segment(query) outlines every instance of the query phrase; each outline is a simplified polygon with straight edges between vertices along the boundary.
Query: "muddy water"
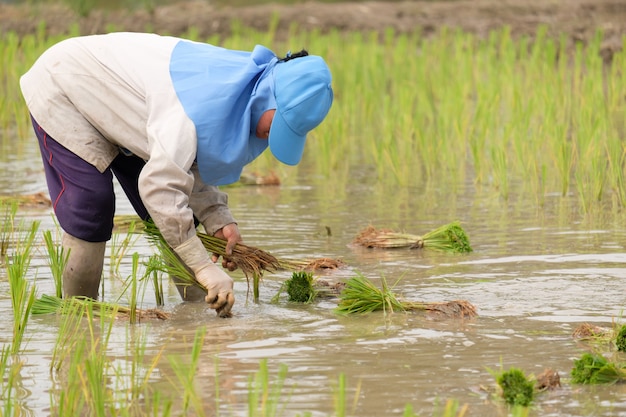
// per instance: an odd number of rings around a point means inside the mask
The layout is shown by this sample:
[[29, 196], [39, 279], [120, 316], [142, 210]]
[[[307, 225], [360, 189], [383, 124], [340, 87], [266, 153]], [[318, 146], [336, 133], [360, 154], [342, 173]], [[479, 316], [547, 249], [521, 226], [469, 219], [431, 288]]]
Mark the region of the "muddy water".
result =
[[[216, 402], [215, 371], [218, 366], [220, 415], [247, 416], [248, 380], [266, 359], [272, 381], [284, 364], [288, 370], [281, 398], [285, 416], [308, 412], [315, 416], [333, 415], [336, 387], [341, 373], [347, 378], [347, 414], [354, 416], [400, 415], [408, 403], [418, 415], [436, 415], [437, 405], [450, 398], [469, 405], [469, 415], [507, 416], [507, 409], [490, 394], [496, 383], [490, 371], [517, 366], [530, 375], [551, 367], [561, 374], [562, 388], [539, 396], [530, 414], [540, 416], [626, 416], [626, 389], [624, 385], [585, 387], [570, 385], [569, 376], [574, 360], [592, 347], [571, 337], [573, 330], [584, 321], [605, 327], [621, 321], [626, 297], [626, 230], [623, 214], [609, 210], [585, 216], [579, 214], [577, 202], [549, 194], [541, 208], [519, 188], [506, 203], [488, 188], [478, 187], [469, 181], [463, 184], [431, 184], [417, 190], [378, 184], [367, 172], [354, 173], [359, 180], [345, 184], [313, 176], [305, 163], [300, 171], [285, 171], [281, 187], [237, 187], [229, 190], [231, 206], [247, 242], [283, 258], [308, 259], [325, 256], [342, 259], [348, 267], [326, 273], [328, 279], [343, 280], [359, 272], [379, 283], [382, 276], [396, 285], [395, 292], [405, 298], [422, 301], [468, 300], [477, 307], [479, 316], [471, 320], [440, 319], [420, 313], [342, 317], [332, 313], [336, 302], [331, 299], [305, 305], [269, 302], [289, 273], [265, 275], [258, 304], [248, 298], [248, 286], [241, 274], [234, 274], [237, 302], [232, 320], [219, 319], [202, 305], [180, 303], [174, 288], [167, 288], [166, 308], [171, 314], [171, 320], [130, 326], [120, 323], [114, 327], [108, 353], [120, 369], [129, 369], [129, 339], [145, 336], [147, 359], [162, 351], [166, 356], [188, 357], [196, 328], [206, 326], [206, 338], [196, 381], [210, 416]], [[55, 317], [39, 316], [30, 321], [23, 353], [19, 397], [25, 415], [49, 415], [49, 393], [53, 386], [49, 368], [59, 324]], [[368, 224], [420, 234], [455, 219], [462, 220], [475, 252], [464, 255], [451, 255], [419, 250], [366, 250], [349, 246], [353, 237]], [[0, 185], [6, 192], [27, 193], [45, 190], [37, 149], [24, 149], [16, 159], [3, 155]], [[30, 273], [39, 293], [53, 294], [53, 286], [42, 246], [35, 253]], [[0, 280], [0, 339], [4, 344], [11, 339], [11, 302], [4, 268]], [[173, 373], [163, 359], [151, 378], [155, 387], [171, 393]], [[23, 219], [43, 221], [40, 231], [55, 228], [49, 209], [20, 210]], [[121, 279], [106, 275], [105, 298], [115, 300], [122, 288]], [[153, 252], [146, 240], [138, 239], [131, 250], [147, 256]], [[130, 255], [120, 264], [119, 277], [130, 275]], [[120, 213], [131, 213], [128, 204], [121, 195], [118, 204]], [[147, 289], [143, 305], [148, 308], [154, 307], [154, 298]], [[112, 269], [108, 257], [106, 271]]]

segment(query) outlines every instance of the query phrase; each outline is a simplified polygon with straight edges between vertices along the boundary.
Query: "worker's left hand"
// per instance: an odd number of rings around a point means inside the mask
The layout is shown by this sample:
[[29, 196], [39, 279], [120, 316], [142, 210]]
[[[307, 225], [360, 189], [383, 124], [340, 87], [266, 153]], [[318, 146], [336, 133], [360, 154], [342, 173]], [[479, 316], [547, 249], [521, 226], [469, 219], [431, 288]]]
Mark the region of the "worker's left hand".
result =
[[[227, 255], [222, 257], [222, 266], [230, 271], [233, 271], [237, 269], [237, 265], [229, 258], [232, 253], [234, 248], [237, 243], [243, 243], [238, 227], [236, 223], [231, 223], [226, 225], [221, 229], [215, 232], [214, 236], [226, 240], [227, 242], [225, 251]], [[213, 253], [212, 258], [213, 262], [217, 263], [220, 255]]]

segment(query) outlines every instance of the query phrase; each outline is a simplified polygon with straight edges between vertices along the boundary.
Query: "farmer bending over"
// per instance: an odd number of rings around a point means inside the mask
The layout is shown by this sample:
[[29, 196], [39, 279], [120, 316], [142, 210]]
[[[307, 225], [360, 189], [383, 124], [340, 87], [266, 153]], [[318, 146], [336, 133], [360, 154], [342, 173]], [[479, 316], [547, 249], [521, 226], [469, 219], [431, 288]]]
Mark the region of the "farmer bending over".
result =
[[227, 240], [226, 257], [222, 261], [222, 267], [233, 270], [237, 267], [227, 258], [236, 244], [242, 241], [237, 224], [228, 207], [226, 194], [218, 190], [217, 186], [237, 182], [244, 166], [252, 161], [268, 147], [277, 160], [289, 165], [296, 165], [301, 159], [307, 133], [320, 124], [327, 114], [333, 101], [330, 71], [322, 58], [302, 52], [280, 59], [269, 49], [258, 45], [250, 52], [232, 50], [172, 37], [137, 33], [113, 33], [73, 38], [61, 42], [47, 50], [21, 79], [20, 83], [40, 146], [48, 187], [55, 213], [63, 230], [63, 247], [71, 252], [63, 276], [64, 297], [83, 296], [98, 299], [106, 243], [112, 236], [115, 200], [112, 178], [116, 177], [141, 219], [152, 219], [169, 245], [191, 270], [206, 292], [183, 286], [180, 279], [173, 278], [184, 300], [204, 300], [222, 317], [230, 317], [234, 299], [232, 278], [215, 264], [217, 256], [210, 257], [196, 234], [196, 225], [201, 223], [208, 233]]

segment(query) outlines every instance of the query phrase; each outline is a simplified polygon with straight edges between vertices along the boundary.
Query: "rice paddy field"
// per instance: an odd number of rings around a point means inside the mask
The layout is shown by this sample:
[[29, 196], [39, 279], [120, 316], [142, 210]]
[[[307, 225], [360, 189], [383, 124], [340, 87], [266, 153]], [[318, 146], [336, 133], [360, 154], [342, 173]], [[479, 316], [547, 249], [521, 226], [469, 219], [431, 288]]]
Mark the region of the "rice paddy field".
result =
[[[181, 36], [247, 51], [260, 42], [281, 53], [303, 47], [326, 58], [332, 71], [336, 101], [326, 121], [310, 135], [303, 162], [295, 167], [280, 166], [268, 152], [246, 169], [245, 180], [225, 188], [245, 241], [284, 260], [338, 259], [342, 267], [316, 271], [313, 279], [342, 284], [359, 275], [405, 300], [432, 303], [464, 299], [476, 308], [477, 317], [449, 317], [421, 311], [377, 311], [366, 314], [338, 314], [338, 296], [301, 303], [289, 301], [281, 291], [292, 272], [283, 270], [264, 273], [255, 298], [252, 283], [239, 271], [234, 272], [236, 302], [232, 319], [220, 319], [203, 304], [182, 303], [168, 277], [149, 268], [159, 253], [143, 232], [127, 227], [132, 208], [121, 192], [118, 199], [118, 228], [107, 249], [101, 302], [165, 314], [129, 315], [70, 304], [62, 313], [32, 314], [37, 300], [57, 294], [60, 232], [45, 197], [46, 187], [38, 149], [17, 84], [19, 77], [48, 45], [82, 32], [78, 26], [63, 34], [50, 33], [42, 23], [34, 33], [3, 32], [0, 48], [0, 180], [1, 198], [0, 341], [0, 416], [618, 416], [626, 416], [625, 356], [614, 337], [625, 323], [626, 279], [626, 60], [621, 43], [608, 60], [604, 53], [608, 34], [601, 30], [580, 44], [541, 25], [531, 35], [520, 35], [504, 25], [483, 36], [460, 28], [442, 28], [430, 34], [382, 29], [377, 31], [303, 30], [291, 27], [288, 37], [235, 25], [229, 36], [205, 36], [192, 28]], [[450, 253], [427, 248], [369, 248], [354, 244], [355, 236], [370, 226], [420, 235], [457, 220], [470, 238], [471, 253]], [[587, 352], [605, 358], [612, 366], [612, 383], [583, 383], [571, 377], [578, 360]], [[506, 402], [499, 375], [517, 368], [533, 383], [535, 396], [524, 406]], [[550, 386], [541, 385], [545, 374], [553, 375]], [[261, 184], [271, 174], [274, 185]]]

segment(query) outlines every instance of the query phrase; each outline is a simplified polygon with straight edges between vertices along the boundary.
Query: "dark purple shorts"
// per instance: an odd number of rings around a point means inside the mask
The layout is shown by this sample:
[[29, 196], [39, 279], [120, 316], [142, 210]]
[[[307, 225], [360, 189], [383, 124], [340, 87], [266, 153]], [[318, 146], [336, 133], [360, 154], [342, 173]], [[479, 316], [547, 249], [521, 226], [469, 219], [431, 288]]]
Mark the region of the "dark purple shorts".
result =
[[138, 186], [138, 177], [146, 162], [135, 156], [126, 156], [120, 153], [102, 174], [93, 166], [64, 147], [47, 134], [31, 116], [35, 133], [39, 142], [47, 183], [55, 214], [63, 230], [73, 236], [86, 241], [101, 242], [109, 240], [112, 234], [115, 205], [115, 195], [113, 185], [114, 174], [138, 215], [143, 219], [148, 219], [148, 213], [139, 195]]

